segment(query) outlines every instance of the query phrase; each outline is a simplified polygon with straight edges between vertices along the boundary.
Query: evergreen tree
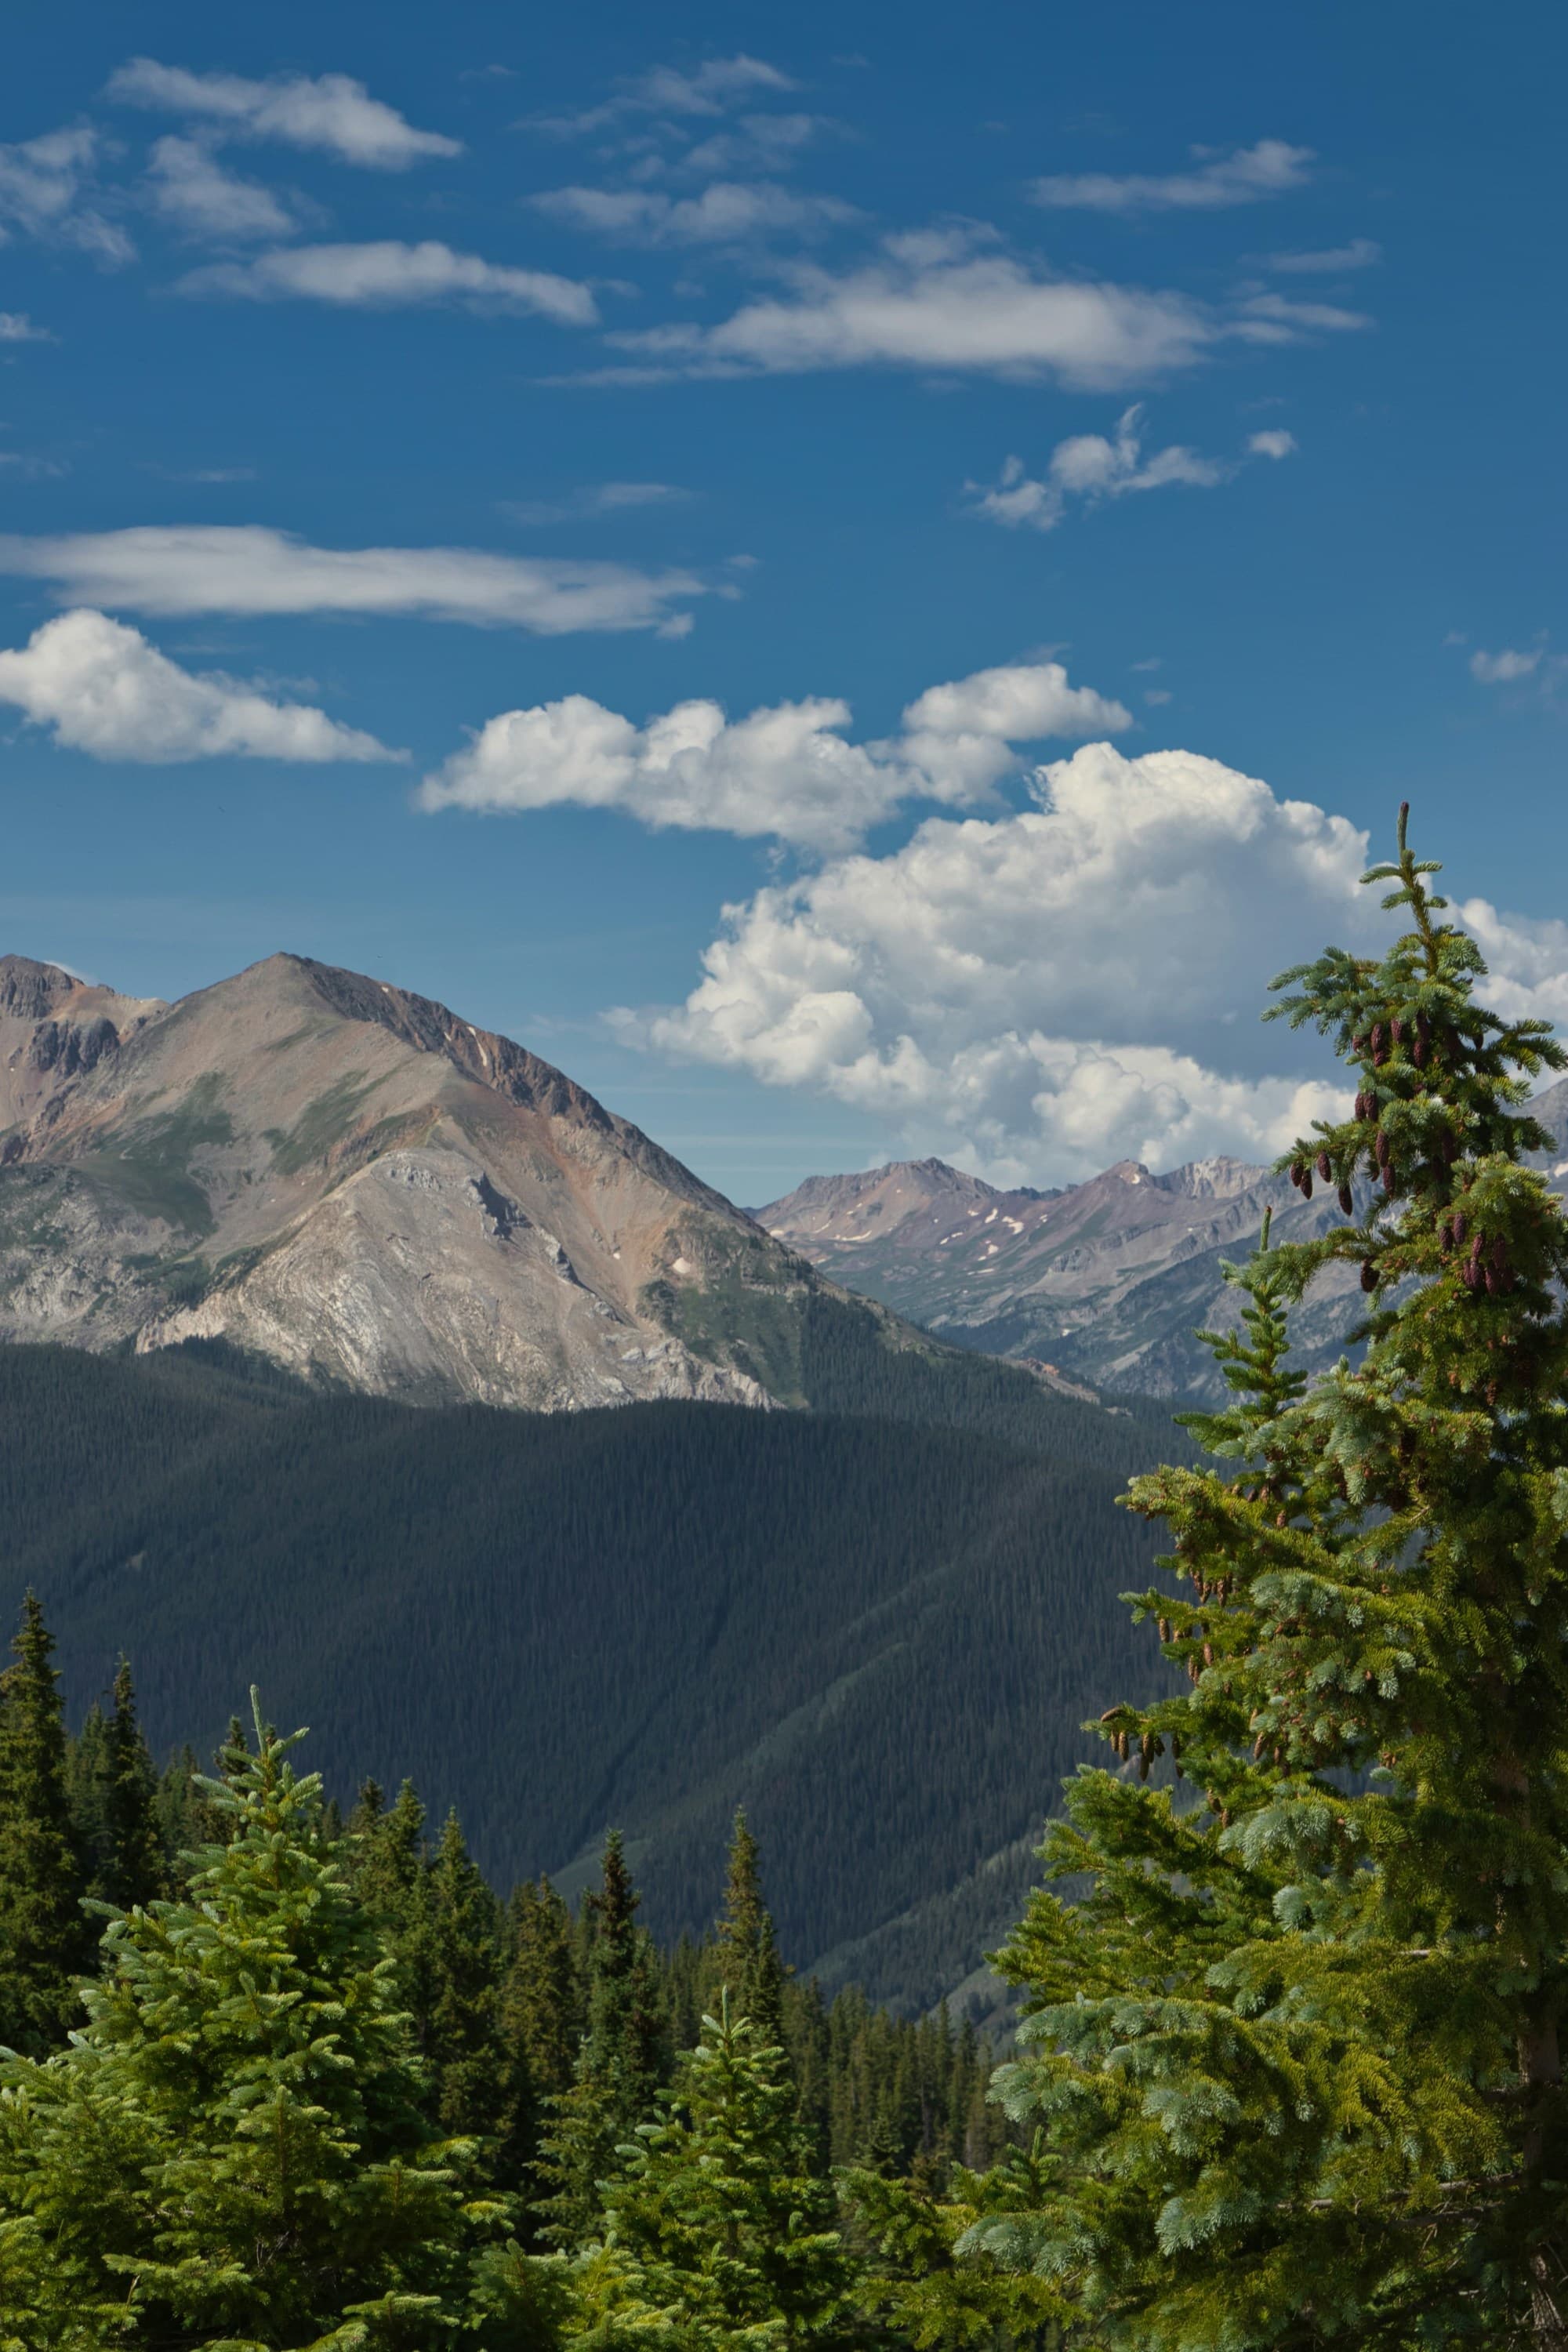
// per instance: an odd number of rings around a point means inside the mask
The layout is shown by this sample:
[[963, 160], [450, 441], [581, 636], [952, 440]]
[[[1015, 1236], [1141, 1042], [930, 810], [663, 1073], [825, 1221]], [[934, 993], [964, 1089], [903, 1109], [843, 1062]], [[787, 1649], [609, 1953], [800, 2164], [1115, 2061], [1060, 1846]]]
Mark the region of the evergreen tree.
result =
[[737, 1809], [729, 1853], [725, 1903], [717, 1935], [716, 1965], [721, 1983], [728, 1985], [736, 2012], [749, 2018], [764, 2044], [779, 2043], [784, 2032], [783, 1997], [784, 1972], [778, 1955], [773, 1923], [763, 1895], [758, 1843], [749, 1828], [743, 1809]]
[[701, 2042], [682, 2063], [660, 2120], [643, 2126], [602, 2193], [603, 2254], [589, 2252], [580, 2265], [586, 2312], [576, 2336], [591, 2342], [607, 2320], [611, 2337], [660, 2321], [689, 2352], [842, 2344], [850, 2340], [852, 2271], [836, 2227], [831, 2190], [811, 2172], [807, 2147], [794, 2119], [795, 2095], [779, 2047], [762, 2044], [749, 2021], [732, 2015], [726, 1999], [717, 2018], [705, 2018]]
[[498, 2013], [500, 1967], [494, 1898], [468, 1851], [456, 1813], [449, 1814], [428, 1874], [424, 1935], [423, 1976], [428, 2005], [423, 2042], [432, 2074], [436, 2120], [446, 2136], [494, 2136], [503, 2121], [511, 2091], [499, 2040]]
[[548, 2103], [559, 2099], [570, 2087], [582, 2035], [581, 2006], [573, 1952], [571, 1914], [546, 1877], [516, 1889], [508, 1919], [511, 1950], [499, 1995], [498, 2032], [508, 2099], [500, 2127], [504, 2176], [510, 2182], [530, 2178], [538, 2155], [540, 2135]]
[[560, 2246], [574, 2245], [589, 2235], [598, 2210], [598, 2185], [613, 2168], [616, 2151], [650, 2113], [664, 2074], [665, 2040], [659, 2011], [654, 1955], [635, 1920], [639, 1899], [626, 1867], [621, 1834], [612, 1830], [605, 1841], [601, 1890], [589, 1898], [593, 1928], [587, 1968], [586, 2026], [569, 2090], [555, 2103], [543, 2145], [542, 2176], [550, 2193], [539, 2208], [548, 2240]]
[[79, 2008], [73, 1979], [90, 1948], [90, 1936], [81, 1906], [83, 1874], [75, 1838], [68, 1783], [67, 1744], [57, 1672], [51, 1662], [54, 1646], [37, 1598], [30, 1591], [25, 1598], [22, 1623], [12, 1645], [16, 1661], [0, 1678], [0, 2044], [34, 2055], [59, 2042]]
[[130, 1909], [163, 1891], [167, 1873], [157, 1815], [157, 1779], [137, 1717], [133, 1684], [129, 1663], [121, 1658], [114, 1681], [112, 1711], [104, 1727], [103, 1780], [103, 1822], [106, 1852], [96, 1894], [117, 1909]]
[[877, 2341], [910, 2346], [920, 2352], [1057, 2352], [1073, 2308], [1059, 2287], [1027, 2263], [1009, 2265], [995, 2256], [1016, 2219], [1028, 2231], [1052, 2175], [1037, 2140], [1030, 2154], [1014, 2149], [983, 2171], [958, 2168], [945, 2194], [864, 2168], [848, 2168], [838, 2176], [839, 2193], [855, 2236], [868, 2249], [858, 2292], [867, 2311], [891, 2330]]
[[6, 2217], [0, 2272], [0, 2339], [42, 2352], [89, 2352], [129, 2340], [163, 2347], [394, 2347], [451, 2342], [466, 2296], [466, 2220], [447, 2151], [431, 2147], [416, 2107], [419, 2085], [386, 1962], [324, 1839], [320, 1780], [298, 1778], [257, 1707], [257, 1752], [204, 1794], [229, 1817], [230, 1837], [200, 1855], [187, 1898], [115, 1916], [106, 1936], [104, 1975], [86, 1988], [87, 2026], [68, 2049], [45, 2063], [14, 2061], [0, 2096], [0, 2210]]
[[[1337, 1186], [1343, 1222], [1310, 1244], [1262, 1250], [1235, 1279], [1245, 1302], [1240, 1329], [1210, 1339], [1233, 1393], [1228, 1409], [1191, 1419], [1213, 1461], [1136, 1481], [1131, 1507], [1169, 1522], [1188, 1597], [1137, 1596], [1192, 1693], [1110, 1712], [1103, 1727], [1123, 1769], [1081, 1774], [1047, 1850], [1051, 1874], [1088, 1885], [1081, 1902], [1037, 1895], [1002, 1962], [1032, 2000], [1024, 2055], [998, 2077], [1010, 2113], [1047, 2126], [1051, 2168], [1031, 2215], [977, 2228], [972, 2242], [1071, 2289], [1101, 2342], [1156, 2352], [1206, 2347], [1563, 2346], [1568, 2338], [1568, 2121], [1559, 2040], [1568, 1978], [1568, 1226], [1529, 1156], [1552, 1141], [1523, 1108], [1530, 1078], [1565, 1061], [1540, 1022], [1505, 1023], [1473, 1001], [1484, 963], [1408, 849], [1402, 809], [1396, 861], [1370, 874], [1409, 923], [1381, 962], [1334, 950], [1283, 978], [1289, 1018], [1329, 1033], [1358, 1076], [1352, 1117], [1321, 1123], [1289, 1162], [1298, 1187]], [[1368, 1298], [1365, 1354], [1309, 1387], [1288, 1362], [1288, 1313], [1316, 1273], [1355, 1268]], [[1185, 1785], [1149, 1781], [1163, 1752]]]

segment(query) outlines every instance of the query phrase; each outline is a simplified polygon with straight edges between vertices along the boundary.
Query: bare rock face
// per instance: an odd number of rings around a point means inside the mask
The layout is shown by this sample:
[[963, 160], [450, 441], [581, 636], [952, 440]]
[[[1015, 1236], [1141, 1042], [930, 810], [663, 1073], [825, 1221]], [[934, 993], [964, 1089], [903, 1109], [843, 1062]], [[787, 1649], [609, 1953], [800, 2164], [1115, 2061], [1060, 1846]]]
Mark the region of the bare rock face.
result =
[[[1234, 1322], [1238, 1298], [1222, 1277], [1222, 1260], [1245, 1256], [1256, 1243], [1265, 1209], [1272, 1207], [1279, 1238], [1304, 1238], [1337, 1215], [1331, 1198], [1304, 1204], [1284, 1178], [1249, 1163], [1216, 1157], [1157, 1175], [1136, 1161], [1121, 1161], [1082, 1184], [1055, 1192], [1002, 1192], [935, 1160], [900, 1164], [847, 1178], [815, 1178], [756, 1213], [763, 1225], [825, 1271], [935, 1332], [1094, 1387], [1201, 1402], [1225, 1393], [1210, 1356], [1194, 1334]], [[1310, 1364], [1333, 1359], [1363, 1313], [1354, 1269], [1338, 1265], [1320, 1276], [1294, 1322], [1300, 1354]]]
[[[767, 1406], [788, 1388], [743, 1332], [746, 1287], [796, 1307], [823, 1285], [807, 1265], [637, 1130], [525, 1049], [386, 982], [279, 955], [174, 1005], [132, 1002], [26, 959], [0, 958], [0, 1338], [151, 1349], [194, 1337], [222, 1338], [321, 1382], [419, 1401], [462, 1399], [554, 1410], [668, 1396]], [[715, 1278], [727, 1285], [724, 1313], [705, 1294]]]

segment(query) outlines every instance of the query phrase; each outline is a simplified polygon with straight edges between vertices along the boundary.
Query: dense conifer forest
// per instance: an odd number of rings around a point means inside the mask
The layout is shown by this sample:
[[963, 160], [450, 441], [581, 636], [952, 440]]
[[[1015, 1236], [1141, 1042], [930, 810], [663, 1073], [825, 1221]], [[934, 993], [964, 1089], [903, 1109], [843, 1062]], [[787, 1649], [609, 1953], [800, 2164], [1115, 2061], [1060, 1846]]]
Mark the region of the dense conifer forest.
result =
[[959, 1983], [1015, 1914], [1057, 1785], [1088, 1748], [1079, 1725], [1128, 1688], [1152, 1691], [1163, 1670], [1152, 1644], [1129, 1632], [1114, 1595], [1147, 1577], [1153, 1545], [1113, 1502], [1127, 1475], [1157, 1459], [1169, 1426], [1161, 1413], [1105, 1412], [977, 1360], [957, 1385], [942, 1359], [891, 1357], [879, 1418], [660, 1404], [555, 1417], [315, 1396], [208, 1351], [109, 1361], [58, 1349], [0, 1350], [0, 1489], [10, 1595], [36, 1588], [58, 1637], [72, 1720], [110, 1685], [121, 1651], [131, 1658], [155, 1753], [187, 1740], [208, 1753], [236, 1697], [256, 1680], [279, 1720], [312, 1726], [311, 1758], [345, 1806], [366, 1773], [393, 1787], [408, 1772], [437, 1813], [456, 1804], [477, 1858], [500, 1885], [552, 1871], [575, 1897], [595, 1870], [606, 1827], [625, 1830], [655, 1930], [670, 1944], [713, 1916], [728, 1820], [744, 1802], [766, 1847], [779, 1931], [803, 1966], [917, 2011]]

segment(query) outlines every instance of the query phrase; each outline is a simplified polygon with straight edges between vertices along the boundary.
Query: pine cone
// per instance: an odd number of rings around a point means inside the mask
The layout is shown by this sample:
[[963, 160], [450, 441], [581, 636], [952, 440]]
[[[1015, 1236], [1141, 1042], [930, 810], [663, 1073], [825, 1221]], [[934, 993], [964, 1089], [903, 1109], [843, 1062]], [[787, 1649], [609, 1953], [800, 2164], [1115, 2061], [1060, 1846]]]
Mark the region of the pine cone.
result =
[[1300, 1187], [1304, 1199], [1309, 1200], [1312, 1197], [1313, 1184], [1311, 1172], [1308, 1171], [1303, 1173]]
[[1375, 1270], [1372, 1263], [1368, 1261], [1363, 1263], [1361, 1268], [1361, 1286], [1363, 1292], [1370, 1293], [1376, 1289], [1377, 1278]]
[[1326, 1184], [1331, 1181], [1331, 1167], [1328, 1152], [1324, 1150], [1319, 1152], [1316, 1163], [1318, 1172], [1322, 1181]]
[[1395, 1015], [1391, 1020], [1390, 1028], [1392, 1039], [1395, 1045], [1402, 1042], [1404, 1032], [1404, 1025], [1401, 1016]]
[[1374, 1155], [1380, 1170], [1387, 1165], [1390, 1158], [1390, 1145], [1385, 1132], [1380, 1126], [1374, 1139]]
[[1384, 1165], [1382, 1172], [1384, 1186], [1386, 1194], [1392, 1198], [1395, 1191], [1396, 1181], [1395, 1172], [1391, 1161]]
[[1342, 1182], [1339, 1188], [1338, 1196], [1339, 1205], [1342, 1213], [1348, 1217], [1353, 1213], [1353, 1200], [1350, 1185]]

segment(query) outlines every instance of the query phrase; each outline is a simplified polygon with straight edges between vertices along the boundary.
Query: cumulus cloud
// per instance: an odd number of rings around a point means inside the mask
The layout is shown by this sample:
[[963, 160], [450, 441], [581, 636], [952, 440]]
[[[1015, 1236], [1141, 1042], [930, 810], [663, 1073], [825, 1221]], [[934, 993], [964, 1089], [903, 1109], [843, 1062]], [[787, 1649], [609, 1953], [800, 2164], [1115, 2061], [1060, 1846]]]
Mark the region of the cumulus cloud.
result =
[[757, 710], [734, 722], [710, 698], [686, 702], [641, 727], [582, 695], [499, 715], [420, 787], [421, 806], [512, 813], [567, 803], [622, 810], [655, 828], [721, 829], [743, 836], [773, 836], [821, 854], [842, 850], [911, 797], [964, 803], [987, 793], [1018, 759], [1014, 746], [1049, 736], [1072, 737], [1131, 724], [1123, 706], [1071, 685], [1059, 663], [997, 667], [929, 689], [907, 708], [900, 737], [861, 744], [843, 740], [853, 713], [842, 698], [815, 698]]
[[1282, 460], [1299, 450], [1299, 444], [1293, 433], [1282, 428], [1269, 428], [1250, 435], [1247, 446], [1249, 454], [1275, 461]]
[[864, 366], [902, 366], [1018, 378], [1052, 378], [1078, 389], [1113, 386], [1193, 364], [1218, 332], [1201, 309], [1181, 294], [1054, 277], [1009, 255], [974, 251], [971, 234], [934, 232], [889, 239], [878, 260], [839, 275], [801, 265], [789, 271], [790, 294], [750, 301], [727, 320], [712, 328], [681, 325], [610, 338], [653, 368], [673, 373], [785, 373]]
[[613, 96], [599, 105], [570, 115], [533, 117], [531, 126], [567, 137], [596, 130], [625, 115], [640, 113], [691, 118], [721, 116], [733, 102], [758, 92], [791, 93], [799, 86], [777, 68], [741, 52], [732, 58], [705, 60], [693, 73], [661, 65], [623, 82]]
[[190, 294], [216, 294], [256, 300], [310, 299], [348, 308], [385, 309], [447, 303], [479, 311], [539, 313], [563, 324], [592, 325], [598, 314], [589, 288], [552, 273], [492, 264], [432, 239], [412, 244], [386, 240], [354, 244], [327, 244], [274, 250], [246, 263], [218, 263], [187, 274], [180, 289]]
[[1034, 202], [1048, 207], [1087, 209], [1117, 214], [1152, 210], [1212, 210], [1248, 204], [1299, 189], [1309, 179], [1313, 150], [1267, 138], [1253, 146], [1202, 160], [1204, 151], [1194, 151], [1199, 159], [1193, 170], [1164, 176], [1091, 174], [1047, 176], [1033, 182], [1028, 191]]
[[1268, 257], [1267, 267], [1273, 271], [1289, 274], [1335, 275], [1374, 266], [1382, 260], [1382, 247], [1373, 239], [1359, 236], [1342, 247], [1323, 249], [1279, 252]]
[[221, 72], [199, 73], [139, 57], [115, 71], [105, 95], [121, 103], [206, 121], [233, 133], [331, 153], [339, 160], [363, 168], [401, 171], [421, 161], [460, 154], [462, 142], [413, 127], [397, 110], [371, 97], [363, 84], [344, 75], [284, 76], [263, 81]]
[[569, 186], [539, 194], [531, 200], [537, 210], [616, 242], [648, 246], [725, 244], [780, 232], [809, 236], [859, 219], [858, 209], [831, 197], [798, 194], [771, 183], [715, 182], [698, 195], [677, 199], [658, 191]]
[[68, 612], [43, 625], [21, 649], [0, 649], [0, 703], [19, 708], [28, 722], [50, 730], [57, 743], [102, 760], [160, 763], [217, 756], [266, 758], [293, 762], [363, 761], [403, 758], [363, 732], [339, 724], [313, 707], [280, 702], [221, 674], [193, 675], [163, 656], [137, 631], [90, 609]]
[[1235, 471], [1234, 465], [1204, 457], [1184, 445], [1173, 445], [1144, 456], [1142, 436], [1142, 407], [1135, 404], [1122, 413], [1111, 439], [1099, 435], [1073, 436], [1056, 446], [1041, 478], [1029, 477], [1020, 457], [1009, 456], [994, 486], [966, 485], [974, 511], [1007, 527], [1049, 531], [1061, 521], [1073, 497], [1088, 502], [1178, 485], [1198, 488], [1215, 488]]
[[91, 126], [80, 125], [52, 132], [22, 143], [0, 146], [0, 243], [14, 232], [83, 250], [105, 265], [115, 266], [134, 258], [135, 247], [121, 227], [105, 216], [93, 198], [95, 171], [100, 142]]
[[[726, 912], [700, 982], [682, 1005], [616, 1017], [628, 1041], [746, 1073], [762, 1083], [831, 1097], [880, 1121], [910, 1154], [936, 1153], [1008, 1182], [1076, 1181], [1123, 1156], [1160, 1168], [1219, 1151], [1260, 1160], [1346, 1104], [1335, 1072], [1310, 1038], [1257, 1020], [1270, 976], [1334, 940], [1356, 952], [1380, 951], [1387, 919], [1360, 884], [1369, 837], [1345, 819], [1209, 759], [1177, 750], [1131, 757], [1094, 742], [1038, 773], [1036, 807], [991, 818], [933, 816], [892, 854], [841, 856], [803, 880], [768, 886]], [[1568, 923], [1519, 921], [1478, 900], [1461, 909], [1494, 969], [1488, 995], [1506, 1012], [1568, 1019]]]
[[26, 313], [0, 311], [0, 342], [44, 341], [56, 340], [49, 331], [36, 324]]
[[290, 234], [295, 224], [288, 206], [269, 189], [226, 171], [203, 142], [170, 135], [155, 142], [148, 173], [150, 201], [159, 215], [183, 236], [229, 239], [276, 236]]
[[690, 623], [679, 606], [704, 592], [704, 583], [683, 572], [651, 573], [615, 562], [521, 558], [457, 548], [323, 549], [268, 527], [210, 525], [134, 528], [118, 531], [30, 538], [0, 536], [0, 571], [55, 583], [61, 602], [88, 603], [157, 615], [368, 613], [521, 627], [541, 635], [648, 628], [679, 635]]
[[1218, 1150], [1263, 1158], [1339, 1100], [1298, 1044], [1234, 1015], [1256, 1006], [1268, 976], [1333, 934], [1358, 945], [1375, 915], [1356, 887], [1368, 849], [1364, 834], [1310, 803], [1279, 800], [1265, 783], [1196, 755], [1173, 751], [1131, 759], [1099, 742], [1041, 772], [1036, 808], [992, 819], [931, 817], [904, 847], [886, 856], [847, 856], [797, 884], [770, 886], [733, 909], [704, 958], [705, 976], [683, 1005], [625, 1024], [662, 1050], [744, 1070], [764, 1083], [818, 1091], [881, 1118], [915, 1150], [935, 1150], [1018, 1181], [1079, 1178], [1121, 1155], [1160, 1165]]

